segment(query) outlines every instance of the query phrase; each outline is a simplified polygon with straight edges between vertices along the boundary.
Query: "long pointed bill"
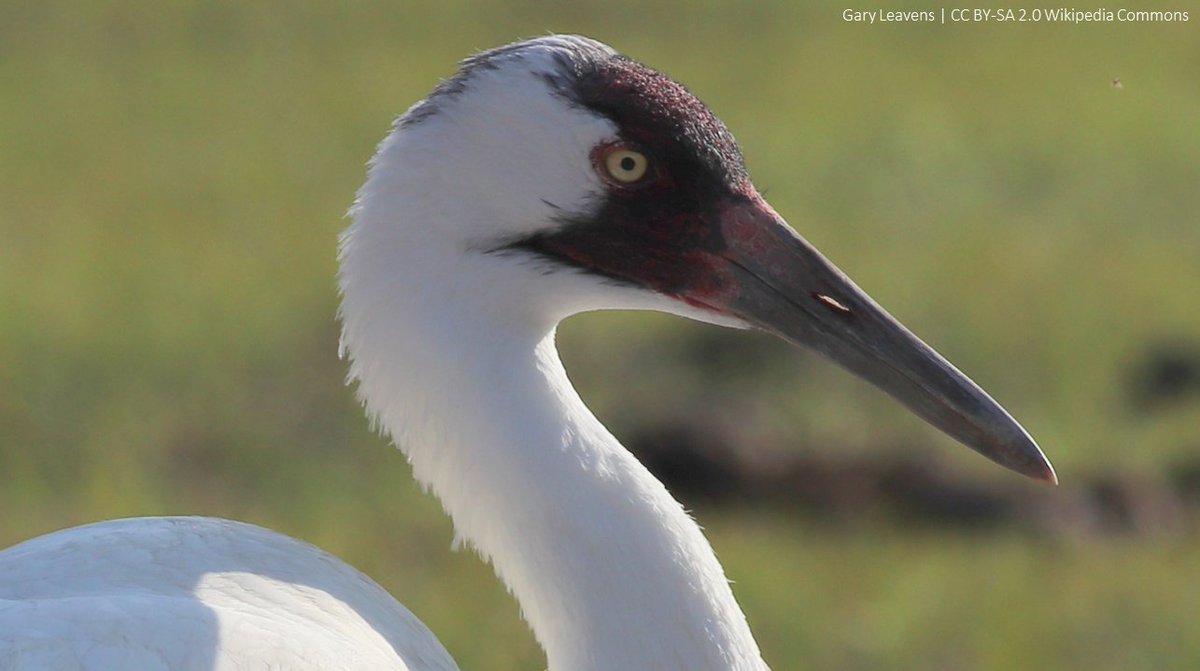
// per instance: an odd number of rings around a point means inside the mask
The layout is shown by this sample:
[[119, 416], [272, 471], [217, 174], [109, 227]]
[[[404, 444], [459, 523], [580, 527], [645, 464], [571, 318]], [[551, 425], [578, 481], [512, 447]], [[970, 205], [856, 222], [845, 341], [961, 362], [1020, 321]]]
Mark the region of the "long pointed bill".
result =
[[789, 341], [815, 349], [892, 396], [928, 422], [984, 456], [1019, 473], [1050, 483], [1058, 482], [1052, 467], [1030, 435], [987, 393], [899, 323], [794, 231], [759, 197], [731, 203], [724, 207], [719, 220], [726, 248], [708, 258], [713, 270], [725, 279], [716, 290], [683, 291], [681, 297], [693, 303], [735, 317]]

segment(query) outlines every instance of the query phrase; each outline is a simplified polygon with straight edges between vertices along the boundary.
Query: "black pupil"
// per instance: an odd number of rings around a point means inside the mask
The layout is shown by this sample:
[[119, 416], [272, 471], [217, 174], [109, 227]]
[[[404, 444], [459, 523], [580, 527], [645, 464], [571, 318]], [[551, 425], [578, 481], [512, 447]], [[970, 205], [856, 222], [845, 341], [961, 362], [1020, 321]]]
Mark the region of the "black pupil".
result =
[[629, 156], [626, 156], [621, 159], [619, 164], [622, 170], [629, 172], [633, 171], [637, 165], [637, 161], [633, 157]]

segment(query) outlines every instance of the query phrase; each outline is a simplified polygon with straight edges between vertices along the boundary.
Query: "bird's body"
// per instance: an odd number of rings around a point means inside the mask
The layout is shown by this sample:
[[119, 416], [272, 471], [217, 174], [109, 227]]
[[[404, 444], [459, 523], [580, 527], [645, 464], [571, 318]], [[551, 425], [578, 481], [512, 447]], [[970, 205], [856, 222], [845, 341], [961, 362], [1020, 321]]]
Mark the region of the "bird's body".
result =
[[[553, 341], [557, 322], [580, 311], [615, 308], [654, 309], [723, 325], [760, 328], [819, 350], [881, 387], [942, 429], [1004, 465], [1046, 480], [1054, 477], [1032, 439], [982, 391], [892, 319], [784, 224], [752, 187], [733, 138], [717, 118], [681, 86], [587, 38], [554, 36], [479, 54], [399, 120], [376, 154], [340, 246], [342, 345], [367, 411], [407, 455], [415, 477], [436, 494], [454, 521], [457, 536], [484, 556], [516, 597], [553, 671], [664, 669], [762, 671], [765, 663], [714, 553], [699, 528], [659, 482], [588, 411], [568, 380]], [[260, 529], [223, 521], [173, 518], [118, 521], [60, 532], [0, 552], [0, 623], [19, 623], [19, 630], [0, 630], [0, 668], [112, 668], [87, 661], [88, 637], [109, 636], [103, 654], [160, 654], [163, 668], [391, 668], [418, 671], [455, 668], [449, 656], [412, 615], [361, 574], [314, 548]], [[74, 663], [20, 666], [22, 655]], [[89, 618], [85, 605], [112, 615]], [[160, 603], [169, 615], [149, 617]]]
[[348, 565], [310, 545], [260, 527], [213, 518], [179, 517], [114, 520], [67, 530], [28, 541], [0, 553], [0, 669], [188, 671], [268, 668], [290, 669], [448, 671], [458, 668], [433, 635], [381, 587]]

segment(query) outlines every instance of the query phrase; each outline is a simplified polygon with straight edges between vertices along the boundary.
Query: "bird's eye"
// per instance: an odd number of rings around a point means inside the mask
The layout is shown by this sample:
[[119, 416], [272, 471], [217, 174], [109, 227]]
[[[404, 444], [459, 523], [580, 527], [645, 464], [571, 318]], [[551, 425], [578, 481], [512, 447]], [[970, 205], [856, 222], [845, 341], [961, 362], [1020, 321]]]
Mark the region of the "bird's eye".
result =
[[642, 179], [648, 172], [649, 162], [645, 154], [624, 146], [610, 147], [603, 157], [603, 168], [606, 176], [617, 183], [626, 185], [635, 183]]

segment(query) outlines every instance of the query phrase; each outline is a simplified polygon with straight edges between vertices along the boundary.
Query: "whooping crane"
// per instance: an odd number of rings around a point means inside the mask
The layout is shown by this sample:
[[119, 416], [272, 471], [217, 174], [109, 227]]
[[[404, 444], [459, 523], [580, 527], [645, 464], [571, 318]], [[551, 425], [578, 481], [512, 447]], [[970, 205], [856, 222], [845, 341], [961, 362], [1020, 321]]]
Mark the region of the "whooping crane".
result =
[[[1005, 467], [1053, 483], [1052, 467], [1026, 432], [982, 390], [900, 325], [787, 225], [752, 186], [735, 140], [723, 124], [682, 86], [588, 38], [552, 35], [480, 53], [401, 117], [375, 154], [340, 245], [342, 347], [365, 408], [409, 458], [415, 477], [438, 495], [460, 538], [477, 550], [512, 591], [554, 671], [767, 669], [714, 553], [698, 527], [666, 490], [589, 412], [568, 381], [554, 344], [555, 324], [572, 314], [597, 309], [652, 309], [725, 326], [760, 329], [822, 353], [877, 386], [937, 427]], [[50, 534], [0, 552], [0, 667], [7, 669], [456, 669], [454, 661], [426, 628], [366, 576], [313, 547], [260, 528], [206, 517], [116, 520]]]

